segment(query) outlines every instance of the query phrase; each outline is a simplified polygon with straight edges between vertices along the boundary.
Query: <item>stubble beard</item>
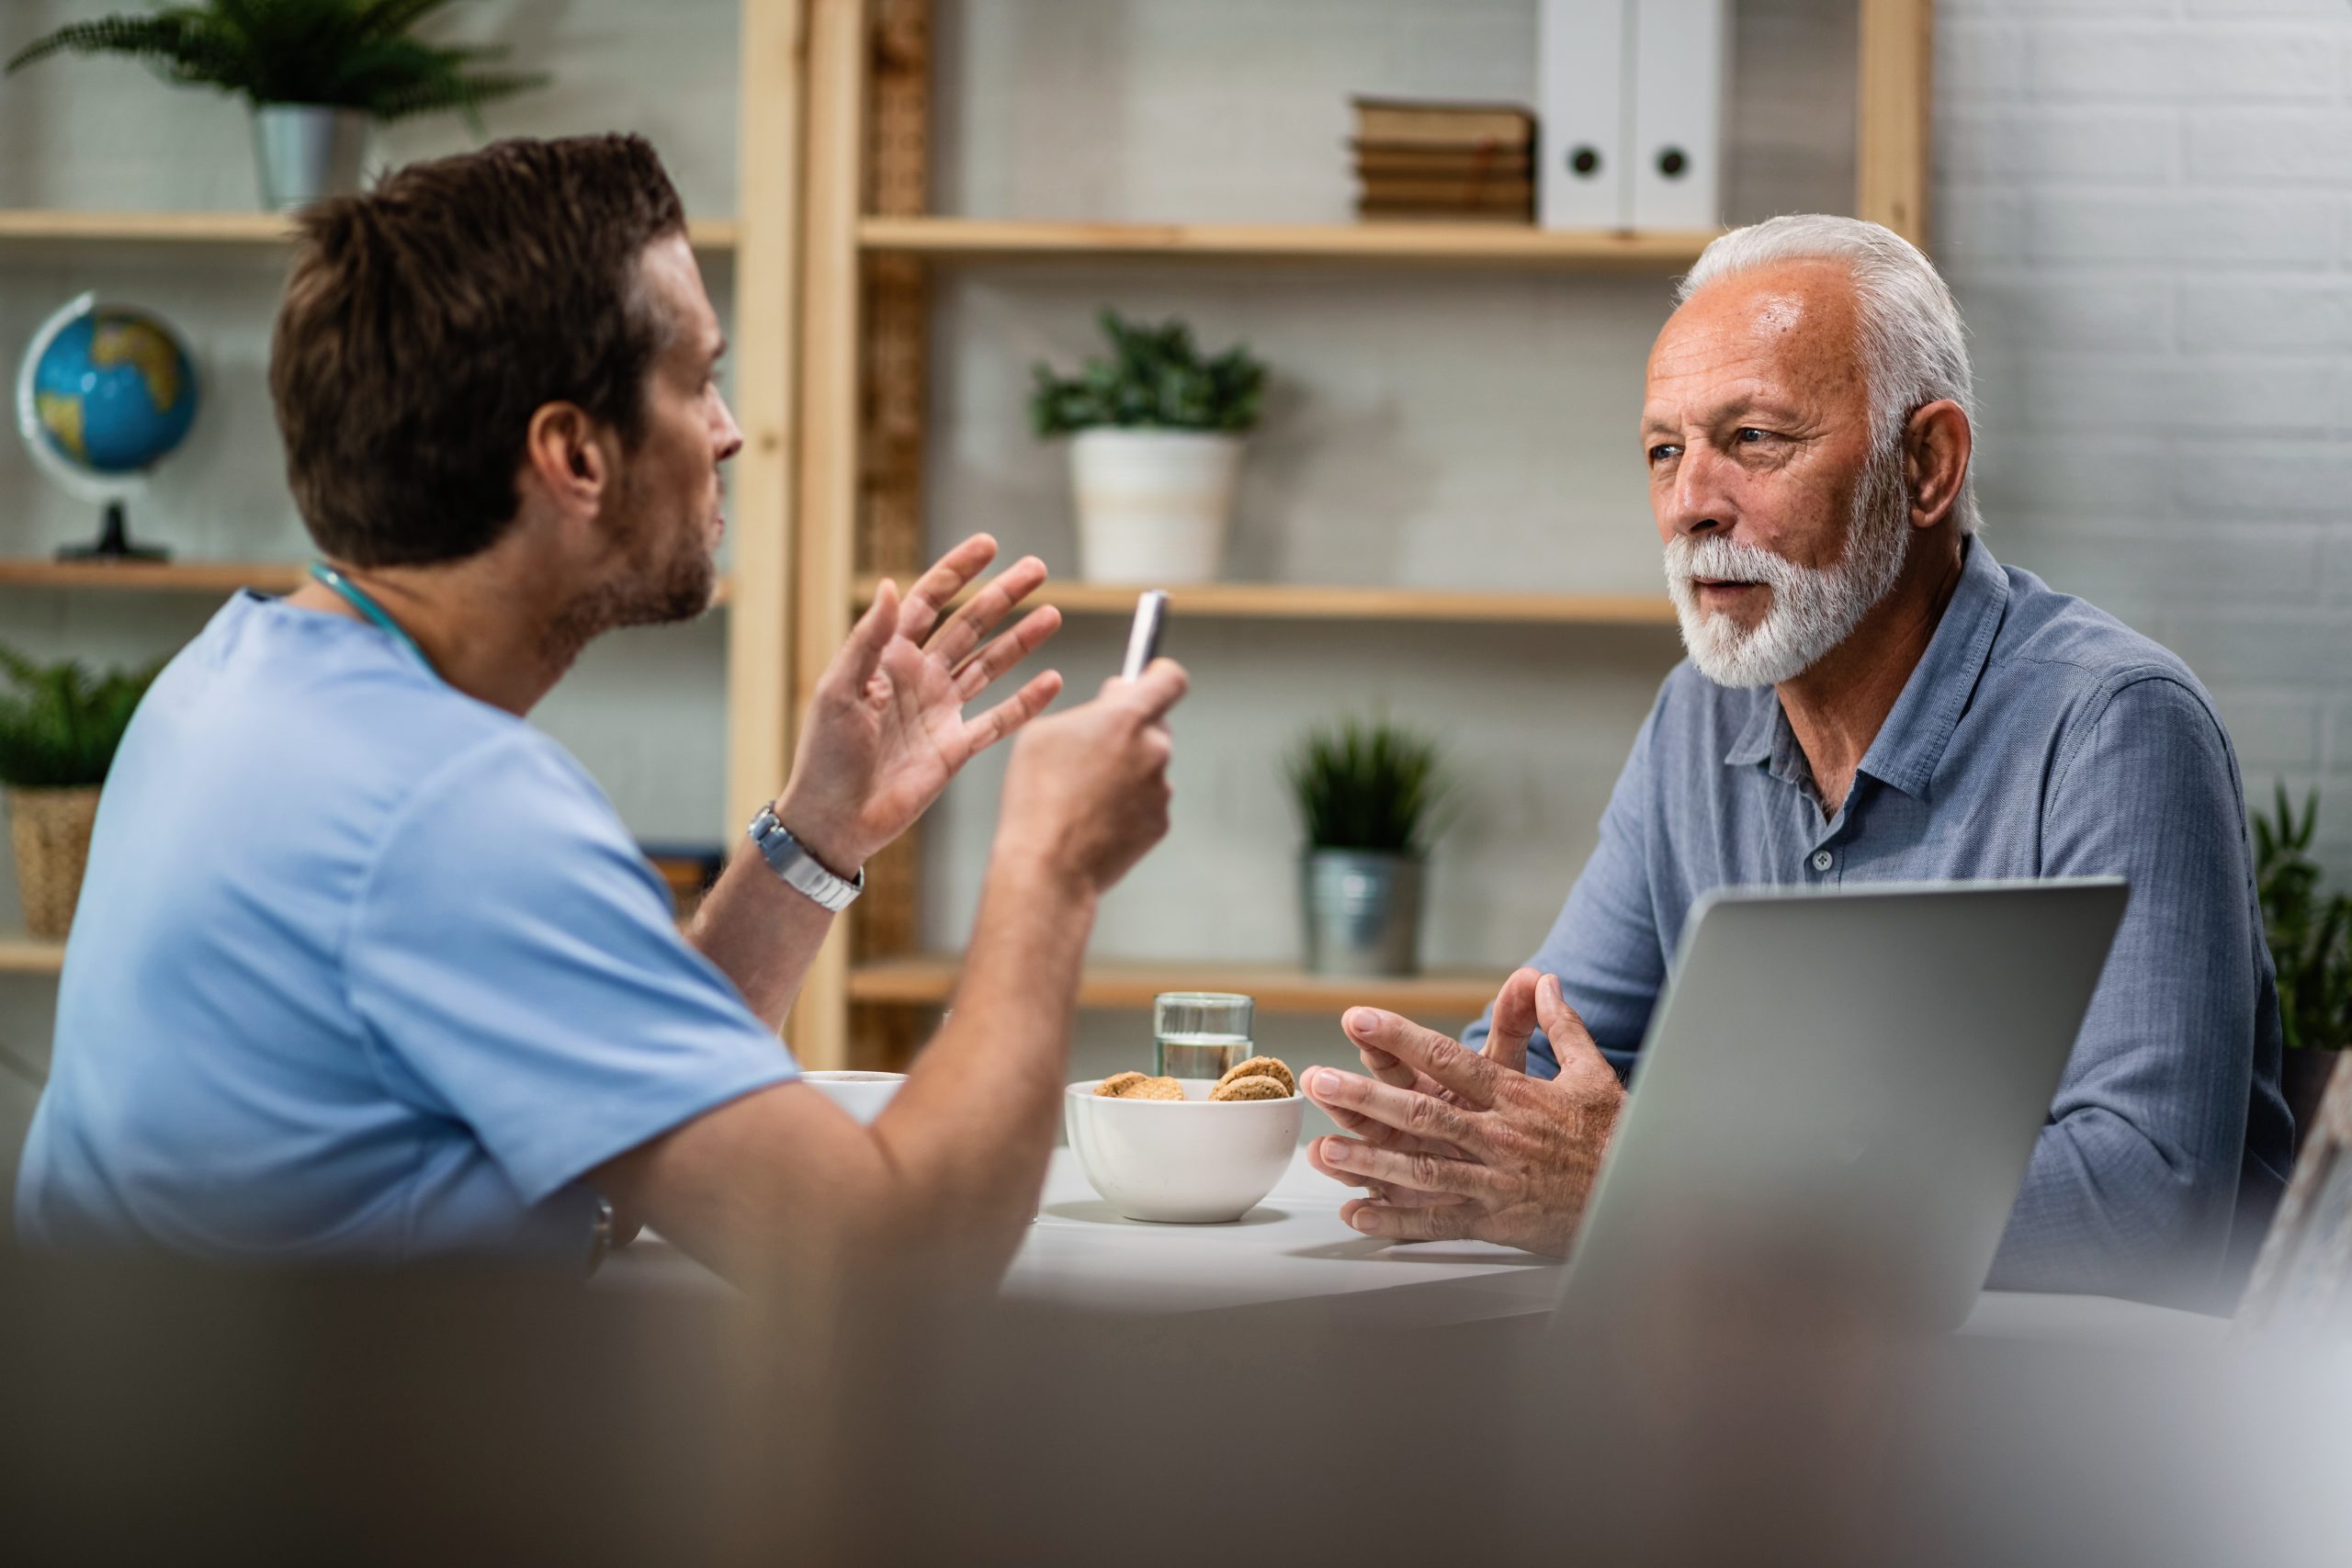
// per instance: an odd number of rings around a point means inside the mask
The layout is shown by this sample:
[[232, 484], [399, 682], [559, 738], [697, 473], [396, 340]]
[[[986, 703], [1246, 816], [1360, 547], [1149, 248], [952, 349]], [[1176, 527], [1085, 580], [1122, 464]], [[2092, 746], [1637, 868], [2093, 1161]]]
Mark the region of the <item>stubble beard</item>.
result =
[[[565, 668], [587, 643], [606, 631], [630, 626], [670, 624], [695, 619], [708, 611], [716, 592], [716, 561], [707, 540], [705, 513], [697, 510], [687, 526], [648, 521], [626, 525], [633, 530], [612, 575], [576, 596], [551, 622], [547, 639], [548, 655]], [[646, 519], [650, 510], [626, 486], [616, 515]]]

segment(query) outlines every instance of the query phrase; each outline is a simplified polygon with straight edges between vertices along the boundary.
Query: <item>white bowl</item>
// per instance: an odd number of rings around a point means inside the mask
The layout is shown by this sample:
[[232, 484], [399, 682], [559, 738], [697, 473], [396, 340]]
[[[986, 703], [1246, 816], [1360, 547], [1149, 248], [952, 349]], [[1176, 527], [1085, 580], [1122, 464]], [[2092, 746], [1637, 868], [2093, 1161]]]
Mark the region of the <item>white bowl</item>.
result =
[[1097, 1079], [1069, 1085], [1065, 1096], [1067, 1138], [1092, 1186], [1122, 1216], [1136, 1220], [1195, 1224], [1237, 1221], [1265, 1197], [1285, 1172], [1296, 1148], [1306, 1102], [1297, 1094], [1280, 1100], [1211, 1101], [1215, 1079], [1179, 1080], [1187, 1098], [1182, 1101], [1112, 1099], [1094, 1095]]
[[800, 1077], [826, 1095], [861, 1124], [872, 1123], [906, 1079], [903, 1073], [846, 1070], [805, 1071]]

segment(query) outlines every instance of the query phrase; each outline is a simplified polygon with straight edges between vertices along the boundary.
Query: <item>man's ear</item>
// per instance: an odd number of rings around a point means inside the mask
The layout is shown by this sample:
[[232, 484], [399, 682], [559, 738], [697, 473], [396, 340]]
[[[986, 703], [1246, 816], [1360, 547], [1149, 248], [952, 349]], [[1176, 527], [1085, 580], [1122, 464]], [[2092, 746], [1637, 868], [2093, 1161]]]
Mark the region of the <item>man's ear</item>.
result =
[[1917, 410], [1906, 423], [1903, 438], [1903, 459], [1913, 527], [1932, 528], [1951, 516], [1961, 494], [1973, 456], [1973, 430], [1965, 412], [1952, 400], [1940, 400]]
[[594, 514], [602, 504], [611, 476], [611, 467], [600, 423], [573, 403], [553, 401], [536, 410], [527, 428], [522, 476], [526, 485], [535, 486], [561, 509]]

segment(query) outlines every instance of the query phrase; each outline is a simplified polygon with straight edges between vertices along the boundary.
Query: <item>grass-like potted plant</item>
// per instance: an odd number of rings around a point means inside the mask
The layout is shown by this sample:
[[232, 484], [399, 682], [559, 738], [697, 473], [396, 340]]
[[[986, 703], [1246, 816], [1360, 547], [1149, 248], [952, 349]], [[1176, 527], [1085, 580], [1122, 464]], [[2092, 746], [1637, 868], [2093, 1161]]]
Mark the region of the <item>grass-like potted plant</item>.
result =
[[68, 24], [30, 43], [7, 62], [8, 73], [58, 53], [125, 56], [150, 63], [174, 83], [213, 87], [248, 99], [264, 207], [280, 211], [357, 188], [370, 125], [451, 108], [472, 114], [491, 101], [542, 84], [539, 74], [480, 69], [503, 54], [503, 49], [435, 45], [416, 38], [414, 28], [455, 0], [202, 0], [196, 4], [162, 6], [144, 15], [115, 16]]
[[1241, 345], [1204, 359], [1183, 321], [1140, 327], [1105, 309], [1099, 321], [1114, 349], [1111, 358], [1091, 360], [1077, 377], [1065, 378], [1042, 363], [1035, 366], [1031, 409], [1034, 428], [1040, 439], [1070, 434], [1072, 483], [1077, 503], [1081, 577], [1102, 582], [1175, 584], [1213, 581], [1219, 571], [1245, 435], [1256, 424], [1267, 369]]
[[2257, 889], [2277, 974], [2284, 1046], [2284, 1090], [2301, 1134], [2312, 1126], [2328, 1078], [2352, 1040], [2352, 893], [2322, 893], [2320, 866], [2310, 852], [2316, 823], [2317, 792], [2311, 793], [2299, 818], [2282, 784], [2278, 785], [2273, 816], [2255, 816]]
[[1287, 763], [1287, 776], [1308, 838], [1300, 874], [1306, 965], [1313, 973], [1401, 976], [1418, 972], [1426, 852], [1439, 831], [1451, 789], [1435, 740], [1383, 719], [1350, 719], [1307, 730]]
[[28, 932], [39, 939], [62, 940], [68, 932], [82, 881], [101, 787], [132, 714], [161, 665], [94, 675], [79, 663], [39, 664], [0, 645], [0, 672], [13, 690], [0, 696], [0, 786], [6, 789], [20, 893]]

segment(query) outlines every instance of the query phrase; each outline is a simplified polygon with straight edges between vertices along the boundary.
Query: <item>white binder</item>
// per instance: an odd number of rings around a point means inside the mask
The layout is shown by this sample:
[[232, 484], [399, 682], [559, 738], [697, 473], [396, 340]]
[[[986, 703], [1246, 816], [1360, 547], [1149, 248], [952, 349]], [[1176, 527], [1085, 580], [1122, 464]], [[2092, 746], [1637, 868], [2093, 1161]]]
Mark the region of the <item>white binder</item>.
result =
[[1541, 0], [1539, 25], [1539, 135], [1538, 220], [1547, 229], [1620, 229], [1632, 223], [1631, 167], [1623, 152], [1631, 130], [1628, 73], [1630, 62], [1628, 27], [1634, 0]]
[[1628, 141], [1631, 225], [1641, 230], [1713, 229], [1721, 226], [1730, 0], [1631, 0], [1632, 129]]

